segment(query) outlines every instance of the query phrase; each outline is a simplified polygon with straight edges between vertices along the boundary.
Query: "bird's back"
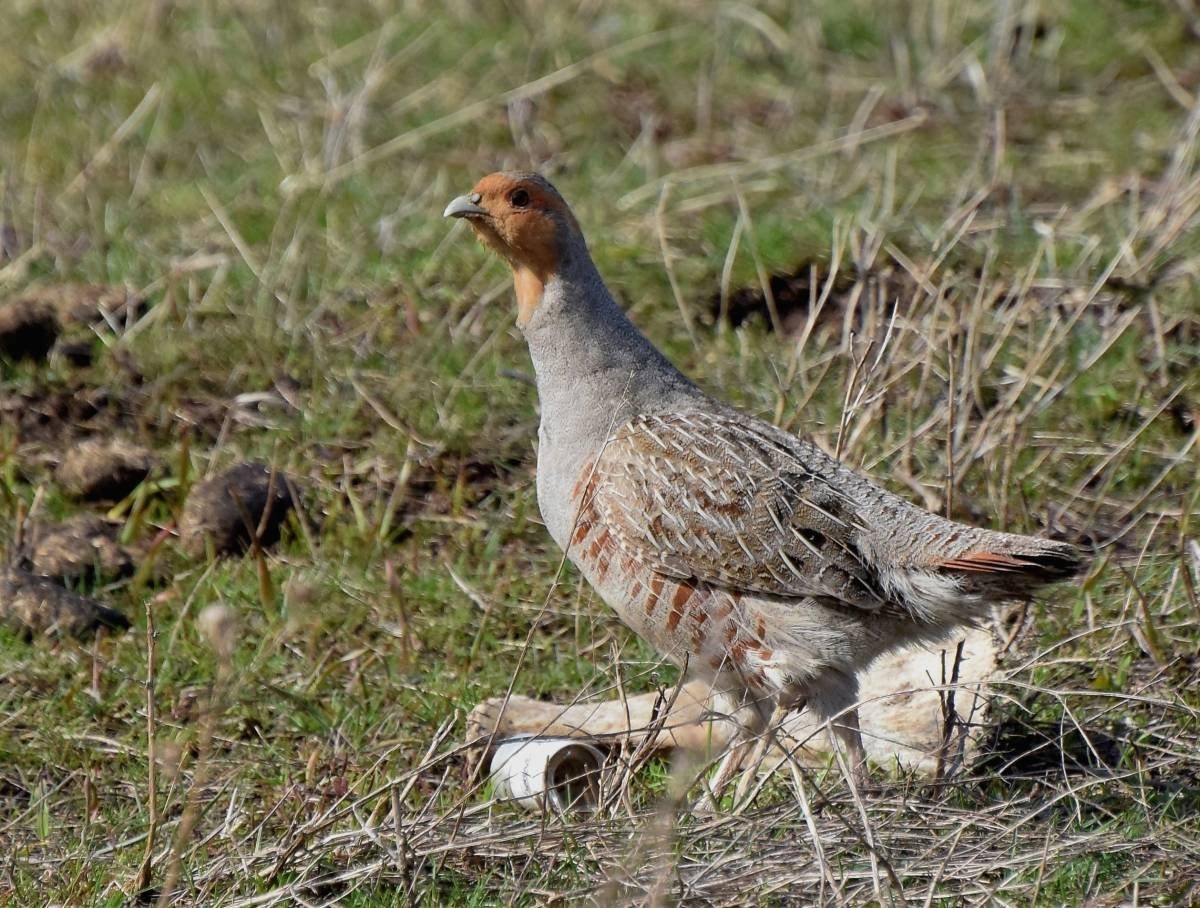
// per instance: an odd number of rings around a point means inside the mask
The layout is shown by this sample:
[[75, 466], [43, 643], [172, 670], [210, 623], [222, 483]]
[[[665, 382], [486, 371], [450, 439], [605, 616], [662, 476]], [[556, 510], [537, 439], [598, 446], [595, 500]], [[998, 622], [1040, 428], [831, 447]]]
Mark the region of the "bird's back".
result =
[[836, 461], [813, 444], [770, 425], [713, 403], [690, 411], [640, 414], [614, 431], [597, 463], [596, 506], [623, 550], [665, 576], [713, 584], [743, 592], [782, 597], [829, 599], [870, 612], [897, 605], [915, 621], [970, 621], [988, 602], [1028, 592], [1040, 585], [1071, 576], [1080, 567], [1079, 553], [1068, 544], [959, 524], [922, 509]]

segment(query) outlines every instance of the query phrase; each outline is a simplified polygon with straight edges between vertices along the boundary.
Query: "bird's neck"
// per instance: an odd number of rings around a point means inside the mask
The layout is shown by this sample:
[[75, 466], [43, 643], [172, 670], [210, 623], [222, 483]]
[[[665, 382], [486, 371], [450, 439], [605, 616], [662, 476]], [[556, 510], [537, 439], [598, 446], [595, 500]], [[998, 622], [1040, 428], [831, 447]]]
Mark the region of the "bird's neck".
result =
[[[700, 392], [643, 336], [615, 302], [588, 256], [571, 258], [542, 284], [539, 296], [521, 327], [529, 346], [542, 407], [543, 427], [558, 421], [571, 424], [577, 432], [602, 441], [611, 427], [636, 414], [673, 406], [700, 397]], [[523, 294], [536, 290], [535, 278], [515, 276], [520, 306]]]

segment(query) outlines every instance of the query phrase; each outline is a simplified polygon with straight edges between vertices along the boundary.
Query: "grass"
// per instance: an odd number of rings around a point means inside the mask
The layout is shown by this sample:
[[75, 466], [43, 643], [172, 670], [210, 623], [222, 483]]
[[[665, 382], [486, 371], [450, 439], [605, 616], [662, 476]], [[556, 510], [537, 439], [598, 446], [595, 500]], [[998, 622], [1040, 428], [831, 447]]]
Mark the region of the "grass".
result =
[[[172, 524], [192, 481], [247, 456], [268, 459], [302, 481], [311, 530], [296, 526], [266, 558], [191, 562], [168, 541], [143, 579], [84, 585], [132, 617], [134, 631], [90, 645], [0, 637], [0, 896], [18, 904], [119, 905], [164, 886], [176, 858], [183, 897], [199, 904], [540, 904], [551, 899], [736, 904], [888, 901], [1177, 904], [1196, 898], [1200, 800], [1195, 426], [1200, 405], [1196, 27], [1189, 3], [1057, 2], [664, 4], [432, 3], [100, 2], [8, 5], [0, 41], [1, 290], [79, 279], [129, 285], [153, 302], [140, 322], [96, 329], [93, 366], [0, 363], [0, 452], [0, 544], [14, 553], [19, 520], [60, 518], [79, 509], [56, 488], [48, 465], [78, 434], [125, 433], [162, 451], [173, 479], [126, 516], [131, 533]], [[864, 819], [834, 777], [811, 776], [825, 863], [819, 862], [790, 780], [771, 784], [750, 812], [713, 820], [667, 810], [665, 763], [627, 781], [638, 807], [565, 822], [522, 814], [470, 786], [462, 738], [470, 706], [509, 688], [545, 698], [652, 689], [676, 678], [603, 607], [561, 558], [538, 521], [533, 481], [537, 408], [504, 270], [439, 213], [484, 172], [511, 166], [544, 168], [573, 204], [610, 286], [649, 335], [712, 393], [818, 439], [907, 495], [976, 522], [1094, 544], [1098, 564], [1081, 585], [1055, 591], [1008, 654], [988, 725], [996, 753], [949, 783], [895, 782], [865, 805], [875, 860], [864, 846]], [[732, 331], [713, 320], [721, 294], [803, 267], [830, 296], [808, 333], [775, 333], [761, 316]], [[28, 430], [13, 415], [103, 389], [96, 414]], [[223, 656], [196, 621], [215, 602], [232, 609], [238, 628]], [[238, 404], [238, 395], [279, 388], [294, 403]]]

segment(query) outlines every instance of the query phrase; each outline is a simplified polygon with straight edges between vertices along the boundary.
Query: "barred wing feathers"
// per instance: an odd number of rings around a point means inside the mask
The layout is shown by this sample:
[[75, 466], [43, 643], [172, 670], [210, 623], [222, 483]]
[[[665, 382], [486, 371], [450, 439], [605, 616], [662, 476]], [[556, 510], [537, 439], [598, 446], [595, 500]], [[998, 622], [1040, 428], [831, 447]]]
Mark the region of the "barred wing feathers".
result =
[[885, 604], [877, 580], [854, 545], [854, 535], [863, 528], [854, 504], [832, 481], [843, 468], [814, 446], [755, 421], [724, 413], [690, 412], [636, 417], [614, 432], [596, 465], [594, 505], [624, 551], [664, 575], [750, 592], [789, 598], [812, 596], [874, 610]]

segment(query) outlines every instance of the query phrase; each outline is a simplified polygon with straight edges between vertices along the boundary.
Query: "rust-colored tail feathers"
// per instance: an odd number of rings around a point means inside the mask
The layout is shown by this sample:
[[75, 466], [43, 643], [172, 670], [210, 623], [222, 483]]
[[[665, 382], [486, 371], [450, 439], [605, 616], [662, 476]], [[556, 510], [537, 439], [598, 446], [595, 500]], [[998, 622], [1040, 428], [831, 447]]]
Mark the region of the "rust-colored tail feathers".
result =
[[1086, 563], [1082, 553], [1073, 545], [1032, 538], [1028, 551], [993, 551], [982, 549], [968, 552], [937, 564], [937, 570], [956, 573], [970, 587], [995, 593], [1028, 591], [1035, 587], [1067, 580], [1080, 574]]

